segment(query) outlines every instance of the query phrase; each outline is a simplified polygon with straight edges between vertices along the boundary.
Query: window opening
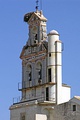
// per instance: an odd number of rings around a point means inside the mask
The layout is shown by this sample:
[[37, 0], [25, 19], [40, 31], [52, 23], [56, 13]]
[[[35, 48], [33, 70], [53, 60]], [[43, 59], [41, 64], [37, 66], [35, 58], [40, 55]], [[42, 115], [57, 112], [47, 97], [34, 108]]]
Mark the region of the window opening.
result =
[[32, 69], [31, 65], [29, 65], [27, 66], [27, 70], [28, 74], [27, 72], [28, 78], [28, 80], [31, 81], [32, 79]]
[[35, 40], [37, 40], [37, 33], [35, 36]]
[[39, 77], [38, 82], [41, 83], [42, 79], [41, 81], [42, 77], [42, 72], [41, 74], [42, 71], [40, 69], [38, 75], [39, 73]]
[[29, 81], [31, 81], [31, 71], [29, 74]]
[[37, 73], [38, 77], [37, 75], [38, 81], [38, 83], [41, 83], [42, 79], [42, 66], [40, 62], [38, 63], [37, 64], [37, 69], [36, 67], [37, 71]]
[[46, 87], [46, 101], [49, 101], [49, 87]]
[[76, 105], [73, 105], [73, 111], [76, 111]]
[[51, 68], [49, 68], [48, 71], [48, 81], [51, 82]]
[[49, 57], [51, 57], [51, 53], [49, 53]]

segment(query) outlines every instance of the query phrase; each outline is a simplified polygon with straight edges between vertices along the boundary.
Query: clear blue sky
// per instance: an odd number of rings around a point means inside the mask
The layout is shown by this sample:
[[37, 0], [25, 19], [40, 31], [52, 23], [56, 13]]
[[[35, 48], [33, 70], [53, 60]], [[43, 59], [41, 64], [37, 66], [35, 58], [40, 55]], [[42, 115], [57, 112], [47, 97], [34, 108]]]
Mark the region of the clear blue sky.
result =
[[[28, 12], [35, 11], [35, 1], [37, 0], [0, 0], [0, 82], [1, 80], [0, 87], [0, 116], [1, 120], [10, 120], [9, 106], [11, 105], [13, 101], [12, 102], [13, 97], [17, 97], [20, 96], [20, 92], [18, 90], [18, 84], [21, 80], [21, 61], [19, 58], [20, 53], [22, 49], [23, 45], [25, 45], [28, 38], [28, 28], [27, 24], [23, 21], [24, 14]], [[54, 29], [58, 31], [60, 35], [60, 41], [61, 39], [64, 44], [63, 59], [63, 83], [66, 83], [72, 87], [71, 92], [71, 98], [75, 95], [80, 95], [80, 0], [42, 0], [43, 2], [42, 6], [43, 12], [46, 18], [48, 19], [47, 24], [47, 32], [49, 33], [50, 30]]]

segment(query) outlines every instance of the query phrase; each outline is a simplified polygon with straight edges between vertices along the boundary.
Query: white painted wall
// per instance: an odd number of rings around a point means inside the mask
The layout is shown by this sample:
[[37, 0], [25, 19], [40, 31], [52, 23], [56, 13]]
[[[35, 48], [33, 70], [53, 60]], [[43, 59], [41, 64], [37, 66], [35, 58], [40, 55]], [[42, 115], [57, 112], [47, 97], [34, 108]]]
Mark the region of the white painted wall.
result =
[[61, 91], [62, 95], [60, 96], [63, 96], [61, 100], [61, 104], [62, 103], [69, 101], [71, 97], [70, 91], [70, 87], [63, 87], [62, 85], [62, 93]]
[[48, 100], [56, 102], [56, 85], [54, 85], [49, 87], [50, 88], [49, 93], [49, 97], [50, 99]]

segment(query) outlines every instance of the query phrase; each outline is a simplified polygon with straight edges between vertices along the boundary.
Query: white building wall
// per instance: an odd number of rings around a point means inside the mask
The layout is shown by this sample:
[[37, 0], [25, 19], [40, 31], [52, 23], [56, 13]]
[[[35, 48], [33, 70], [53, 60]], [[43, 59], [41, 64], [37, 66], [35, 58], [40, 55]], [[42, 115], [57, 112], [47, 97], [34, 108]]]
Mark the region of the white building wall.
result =
[[63, 96], [61, 100], [61, 104], [62, 103], [69, 101], [71, 96], [70, 93], [70, 87], [63, 87], [62, 85], [62, 90], [61, 94], [63, 95], [60, 96]]
[[48, 100], [56, 102], [56, 93], [55, 95], [56, 91], [56, 86], [55, 85], [53, 86], [48, 87], [50, 88], [49, 93], [49, 97], [50, 99]]

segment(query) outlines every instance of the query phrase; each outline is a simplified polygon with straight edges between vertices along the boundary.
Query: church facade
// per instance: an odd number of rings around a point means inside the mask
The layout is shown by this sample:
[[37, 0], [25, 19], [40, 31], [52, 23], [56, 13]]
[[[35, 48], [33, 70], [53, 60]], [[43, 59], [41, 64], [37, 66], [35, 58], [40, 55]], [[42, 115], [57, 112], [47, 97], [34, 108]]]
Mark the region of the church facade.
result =
[[62, 84], [62, 42], [59, 38], [60, 35], [59, 34], [56, 30], [51, 30], [47, 35], [47, 27], [46, 22], [47, 24], [47, 19], [46, 19], [41, 11], [36, 10], [35, 12], [31, 12], [24, 15], [24, 21], [28, 23], [29, 29], [29, 36], [26, 44], [23, 48], [20, 55], [20, 59], [22, 60], [22, 79], [21, 83], [18, 84], [18, 88], [20, 92], [21, 90], [21, 98], [19, 102], [13, 103], [14, 104], [10, 106], [10, 120], [64, 120], [61, 118], [62, 119], [57, 119], [57, 117], [55, 117], [57, 113], [58, 112], [53, 110], [57, 110], [57, 107], [55, 106], [59, 106], [62, 104], [67, 103], [70, 99], [70, 86], [66, 85], [67, 84]]

